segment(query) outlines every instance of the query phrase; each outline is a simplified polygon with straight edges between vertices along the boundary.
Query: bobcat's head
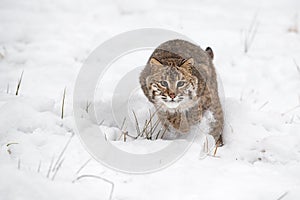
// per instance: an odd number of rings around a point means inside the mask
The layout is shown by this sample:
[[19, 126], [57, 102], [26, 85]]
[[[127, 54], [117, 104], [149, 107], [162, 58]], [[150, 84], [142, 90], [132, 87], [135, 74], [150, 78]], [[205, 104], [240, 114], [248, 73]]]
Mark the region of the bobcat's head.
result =
[[157, 106], [165, 110], [184, 110], [194, 105], [199, 101], [200, 91], [203, 91], [205, 84], [205, 80], [198, 71], [194, 68], [194, 62], [193, 58], [191, 58], [184, 60], [178, 64], [178, 62], [164, 62], [164, 64], [158, 60], [152, 57], [149, 61], [149, 65], [151, 69], [151, 73], [146, 79], [146, 89], [147, 93], [145, 93], [149, 100]]

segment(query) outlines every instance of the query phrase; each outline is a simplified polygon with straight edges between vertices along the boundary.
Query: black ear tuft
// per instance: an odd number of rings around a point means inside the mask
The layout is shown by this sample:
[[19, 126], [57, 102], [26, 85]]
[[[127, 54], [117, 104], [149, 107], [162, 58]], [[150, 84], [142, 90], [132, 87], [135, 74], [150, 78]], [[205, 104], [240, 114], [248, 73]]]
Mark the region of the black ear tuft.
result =
[[208, 46], [205, 50], [208, 54], [213, 61], [214, 55], [213, 50], [209, 47]]

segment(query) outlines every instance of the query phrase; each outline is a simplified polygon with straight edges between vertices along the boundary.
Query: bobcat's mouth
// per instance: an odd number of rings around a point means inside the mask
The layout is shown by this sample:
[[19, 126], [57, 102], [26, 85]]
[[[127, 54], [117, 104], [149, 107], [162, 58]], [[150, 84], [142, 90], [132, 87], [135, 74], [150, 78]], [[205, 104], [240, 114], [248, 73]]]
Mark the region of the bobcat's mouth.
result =
[[178, 108], [181, 103], [182, 103], [183, 97], [179, 96], [174, 97], [176, 98], [171, 98], [168, 96], [163, 95], [161, 98], [162, 101], [165, 106], [169, 109], [171, 109]]

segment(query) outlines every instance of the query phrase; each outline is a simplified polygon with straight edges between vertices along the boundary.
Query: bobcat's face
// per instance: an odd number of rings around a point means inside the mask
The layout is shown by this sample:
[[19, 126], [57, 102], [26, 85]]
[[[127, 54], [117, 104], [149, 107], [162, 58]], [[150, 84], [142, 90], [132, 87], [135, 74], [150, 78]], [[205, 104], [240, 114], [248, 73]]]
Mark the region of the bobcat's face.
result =
[[191, 67], [193, 64], [193, 60], [189, 59], [179, 66], [167, 66], [163, 65], [156, 60], [152, 58], [150, 61], [150, 63], [154, 69], [154, 74], [148, 77], [146, 82], [149, 92], [149, 96], [154, 104], [166, 110], [183, 110], [187, 108], [196, 103], [198, 99], [197, 95], [198, 85], [198, 79], [191, 74]]

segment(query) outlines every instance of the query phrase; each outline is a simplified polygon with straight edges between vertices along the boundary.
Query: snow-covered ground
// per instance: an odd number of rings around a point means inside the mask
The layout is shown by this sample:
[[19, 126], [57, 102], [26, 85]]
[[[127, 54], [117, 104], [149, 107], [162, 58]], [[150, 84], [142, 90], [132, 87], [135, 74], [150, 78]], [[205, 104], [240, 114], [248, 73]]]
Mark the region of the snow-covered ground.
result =
[[[55, 1], [19, 1], [1, 0], [0, 5], [0, 200], [63, 199], [109, 199], [112, 183], [114, 187], [112, 199], [120, 200], [149, 199], [183, 199], [187, 200], [210, 199], [285, 199], [300, 199], [300, 32], [300, 22], [297, 16], [300, 12], [300, 2], [296, 0], [256, 0], [250, 1], [226, 0], [210, 1], [206, 0], [180, 1], [169, 0], [161, 1], [116, 0], [112, 1], [84, 0], [73, 1], [67, 0]], [[74, 83], [81, 66], [90, 53], [101, 43], [119, 33], [143, 27], [150, 27], [170, 29], [186, 35], [203, 47], [211, 46], [215, 54], [215, 65], [222, 80], [225, 93], [226, 124], [224, 134], [225, 146], [218, 149], [216, 156], [209, 156], [204, 159], [199, 159], [199, 145], [196, 141], [185, 155], [177, 162], [165, 169], [152, 174], [134, 175], [120, 173], [105, 167], [90, 157], [77, 138], [72, 111], [72, 99]], [[64, 88], [66, 88], [65, 115], [61, 120], [61, 105]], [[245, 54], [245, 40], [251, 40], [252, 32], [256, 36]], [[23, 76], [18, 96], [15, 95], [17, 84], [23, 70]], [[93, 177], [85, 177], [80, 175], [95, 175], [106, 180]], [[140, 146], [146, 146], [145, 141], [141, 141]]]

